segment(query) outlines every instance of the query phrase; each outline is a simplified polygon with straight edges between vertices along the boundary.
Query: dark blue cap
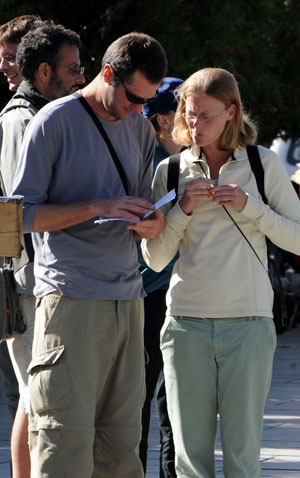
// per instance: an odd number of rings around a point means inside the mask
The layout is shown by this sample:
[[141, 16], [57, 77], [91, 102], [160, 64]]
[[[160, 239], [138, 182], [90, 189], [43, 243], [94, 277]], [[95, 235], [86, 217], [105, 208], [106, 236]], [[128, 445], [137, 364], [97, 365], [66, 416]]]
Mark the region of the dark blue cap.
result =
[[178, 103], [174, 95], [174, 90], [183, 83], [183, 80], [173, 77], [165, 77], [157, 91], [157, 96], [154, 100], [147, 103], [143, 106], [142, 112], [144, 116], [150, 116], [170, 110], [176, 111]]

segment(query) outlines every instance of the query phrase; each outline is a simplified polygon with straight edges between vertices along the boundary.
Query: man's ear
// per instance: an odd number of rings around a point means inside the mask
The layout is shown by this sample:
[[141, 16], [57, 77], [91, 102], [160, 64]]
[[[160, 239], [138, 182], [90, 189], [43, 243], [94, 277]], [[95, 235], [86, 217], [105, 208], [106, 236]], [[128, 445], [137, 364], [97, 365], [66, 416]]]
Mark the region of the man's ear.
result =
[[50, 77], [51, 79], [52, 70], [51, 66], [46, 62], [42, 62], [39, 66], [35, 76], [39, 78], [35, 78], [43, 84], [48, 84]]
[[113, 73], [113, 69], [111, 65], [109, 64], [105, 64], [103, 68], [103, 77], [105, 82], [109, 84], [110, 84], [113, 79], [114, 75]]

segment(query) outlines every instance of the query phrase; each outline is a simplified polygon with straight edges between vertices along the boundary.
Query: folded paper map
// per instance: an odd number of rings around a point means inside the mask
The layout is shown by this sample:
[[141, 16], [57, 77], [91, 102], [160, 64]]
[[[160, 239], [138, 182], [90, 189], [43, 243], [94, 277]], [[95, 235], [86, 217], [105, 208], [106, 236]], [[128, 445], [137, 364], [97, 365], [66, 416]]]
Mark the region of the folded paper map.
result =
[[155, 208], [147, 213], [139, 220], [133, 220], [128, 218], [122, 217], [117, 217], [109, 218], [99, 217], [96, 221], [95, 219], [95, 224], [102, 224], [111, 221], [124, 221], [134, 223], [138, 223], [143, 220], [145, 219], [158, 209], [160, 208], [174, 199], [176, 195], [175, 190], [176, 189], [172, 189], [158, 201], [156, 202], [154, 206]]

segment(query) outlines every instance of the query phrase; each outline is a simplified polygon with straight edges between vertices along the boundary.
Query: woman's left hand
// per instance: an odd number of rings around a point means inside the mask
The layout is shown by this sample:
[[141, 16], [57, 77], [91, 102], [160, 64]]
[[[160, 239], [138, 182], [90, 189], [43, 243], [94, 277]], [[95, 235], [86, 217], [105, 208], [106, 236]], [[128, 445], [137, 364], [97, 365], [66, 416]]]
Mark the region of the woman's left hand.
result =
[[230, 184], [228, 185], [223, 185], [212, 187], [210, 191], [213, 201], [225, 206], [228, 205], [240, 212], [244, 209], [247, 201], [247, 195], [238, 185], [234, 184]]

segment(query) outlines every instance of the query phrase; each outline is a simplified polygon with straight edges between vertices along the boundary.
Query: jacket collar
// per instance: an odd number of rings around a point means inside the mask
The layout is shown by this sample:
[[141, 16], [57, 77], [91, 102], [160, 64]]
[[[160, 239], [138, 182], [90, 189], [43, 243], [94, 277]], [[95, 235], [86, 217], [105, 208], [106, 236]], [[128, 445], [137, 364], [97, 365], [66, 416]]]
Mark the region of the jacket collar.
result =
[[49, 103], [49, 100], [42, 96], [34, 86], [29, 82], [25, 80], [23, 80], [20, 85], [17, 91], [13, 97], [15, 99], [21, 98], [25, 99], [31, 103], [39, 110], [40, 109], [48, 103]]
[[[194, 145], [192, 145], [189, 149], [190, 153], [192, 156], [192, 162], [195, 163], [201, 161], [205, 161], [205, 157], [202, 151], [202, 148], [198, 146]], [[247, 152], [245, 147], [238, 147], [233, 150], [230, 160], [228, 161], [237, 161], [244, 160], [248, 158]]]

